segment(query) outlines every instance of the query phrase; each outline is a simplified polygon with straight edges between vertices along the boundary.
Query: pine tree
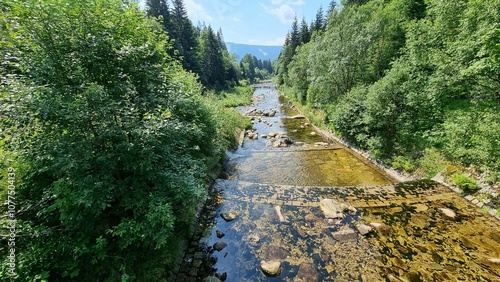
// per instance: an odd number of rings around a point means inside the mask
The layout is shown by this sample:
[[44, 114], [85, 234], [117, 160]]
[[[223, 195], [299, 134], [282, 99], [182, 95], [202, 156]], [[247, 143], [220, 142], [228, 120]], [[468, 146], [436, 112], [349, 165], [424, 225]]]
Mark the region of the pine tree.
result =
[[299, 46], [299, 28], [297, 16], [295, 15], [292, 25], [290, 36], [290, 45], [292, 50], [295, 51], [296, 47]]
[[146, 5], [147, 14], [148, 16], [157, 18], [161, 16], [163, 21], [163, 25], [166, 30], [170, 31], [171, 26], [170, 21], [170, 14], [168, 2], [165, 0], [147, 0]]
[[306, 18], [303, 18], [301, 24], [301, 26], [299, 34], [299, 42], [302, 44], [308, 43], [310, 40], [311, 35], [310, 34], [308, 25], [305, 19]]
[[316, 15], [316, 17], [314, 23], [314, 31], [316, 31], [323, 30], [325, 25], [324, 13], [322, 5], [321, 5]]
[[200, 78], [203, 85], [210, 88], [223, 86], [225, 81], [224, 72], [225, 74], [223, 56], [222, 51], [220, 46], [220, 42], [217, 36], [214, 32], [210, 25], [201, 31], [200, 38], [200, 56], [201, 67]]
[[196, 37], [195, 29], [191, 21], [188, 16], [183, 0], [173, 0], [173, 5], [171, 13], [172, 28], [171, 31], [174, 42], [174, 47], [178, 52], [178, 56], [182, 58], [183, 67], [188, 70], [198, 73], [200, 72], [198, 61], [196, 56], [198, 47]]

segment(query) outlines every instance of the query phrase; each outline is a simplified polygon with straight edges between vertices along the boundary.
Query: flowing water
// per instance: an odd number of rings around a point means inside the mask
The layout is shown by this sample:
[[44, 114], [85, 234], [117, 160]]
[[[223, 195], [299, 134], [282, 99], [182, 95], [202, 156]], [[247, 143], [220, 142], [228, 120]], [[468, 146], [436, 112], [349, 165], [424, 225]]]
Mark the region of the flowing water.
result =
[[[296, 281], [500, 281], [500, 226], [499, 222], [447, 188], [431, 181], [399, 183], [364, 159], [337, 143], [323, 139], [289, 103], [272, 88], [257, 88], [254, 95], [255, 104], [251, 107], [241, 108], [242, 112], [252, 116], [255, 128], [256, 139], [246, 137], [242, 146], [229, 155], [226, 170], [212, 187], [212, 196], [202, 212], [196, 232], [176, 273], [176, 281]], [[326, 198], [343, 206], [341, 216], [327, 216], [321, 204]], [[261, 270], [261, 261], [281, 263], [281, 269], [276, 277], [270, 277]], [[239, 216], [235, 220], [226, 221], [222, 216], [225, 212]]]

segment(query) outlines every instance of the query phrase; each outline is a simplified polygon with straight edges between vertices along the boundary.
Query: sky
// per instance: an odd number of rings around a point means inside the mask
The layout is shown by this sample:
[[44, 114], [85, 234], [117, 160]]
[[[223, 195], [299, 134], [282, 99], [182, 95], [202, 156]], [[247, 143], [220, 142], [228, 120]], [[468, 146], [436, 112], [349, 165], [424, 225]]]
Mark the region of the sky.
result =
[[[321, 5], [324, 11], [327, 11], [331, 0], [184, 0], [185, 5], [189, 16], [195, 27], [200, 23], [204, 23], [211, 26], [215, 31], [221, 28], [226, 42], [255, 45], [266, 45], [283, 46], [287, 32], [291, 29], [291, 24], [296, 14], [300, 23], [304, 16], [308, 25], [314, 18]], [[145, 0], [140, 0], [140, 6], [144, 7]]]

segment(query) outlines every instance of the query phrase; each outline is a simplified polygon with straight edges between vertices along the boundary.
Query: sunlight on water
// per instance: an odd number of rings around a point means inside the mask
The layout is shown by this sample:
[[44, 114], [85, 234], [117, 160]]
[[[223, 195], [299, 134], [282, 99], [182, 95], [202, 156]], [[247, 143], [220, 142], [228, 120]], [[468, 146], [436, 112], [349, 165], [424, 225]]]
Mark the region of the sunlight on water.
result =
[[[212, 196], [203, 211], [193, 239], [190, 243], [183, 262], [176, 271], [176, 281], [202, 281], [209, 276], [214, 281], [295, 281], [500, 281], [500, 223], [447, 188], [429, 180], [397, 184], [381, 170], [338, 144], [326, 141], [317, 135], [306, 119], [289, 117], [299, 115], [285, 99], [270, 89], [256, 89], [254, 109], [266, 111], [277, 110], [274, 117], [253, 116], [254, 128], [259, 137], [255, 140], [245, 139], [244, 145], [232, 154], [222, 179], [218, 179], [213, 186]], [[275, 261], [281, 268], [277, 277], [269, 278], [261, 268], [262, 261]], [[285, 147], [274, 147], [275, 142], [287, 139], [293, 142]], [[334, 213], [325, 211], [326, 203], [334, 203]], [[260, 136], [280, 132], [274, 140]], [[226, 214], [237, 215], [236, 219], [228, 222]]]

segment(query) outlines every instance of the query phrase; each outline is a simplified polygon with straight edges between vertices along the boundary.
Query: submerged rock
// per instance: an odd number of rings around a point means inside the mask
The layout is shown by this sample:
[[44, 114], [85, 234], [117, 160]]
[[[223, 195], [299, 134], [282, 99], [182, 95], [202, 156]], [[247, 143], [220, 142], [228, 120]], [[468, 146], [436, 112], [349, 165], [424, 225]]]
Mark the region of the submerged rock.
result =
[[342, 207], [340, 203], [335, 200], [331, 199], [322, 199], [320, 202], [320, 207], [326, 219], [341, 219], [345, 217], [344, 213], [342, 211]]
[[318, 274], [318, 273], [313, 263], [302, 263], [300, 266], [297, 274], [293, 281], [296, 282], [315, 282], [319, 281]]
[[446, 208], [440, 208], [439, 211], [447, 218], [453, 220], [456, 218], [456, 214], [453, 210]]
[[332, 237], [337, 240], [340, 241], [352, 240], [357, 238], [357, 234], [356, 233], [353, 229], [349, 228], [345, 228], [343, 229], [332, 233]]
[[235, 212], [229, 212], [227, 213], [221, 213], [221, 217], [227, 222], [233, 221], [234, 220], [238, 218], [240, 216]]
[[248, 238], [249, 243], [252, 245], [257, 245], [260, 241], [261, 240], [259, 236], [257, 235], [249, 235]]
[[222, 250], [226, 247], [227, 247], [227, 243], [223, 242], [224, 241], [220, 241], [218, 242], [213, 245], [213, 249], [217, 251], [221, 251]]
[[285, 249], [282, 247], [271, 245], [264, 249], [264, 257], [269, 260], [283, 260], [287, 259], [290, 255], [290, 252], [289, 252]]
[[491, 258], [490, 257], [489, 262], [496, 264], [500, 264], [500, 258]]
[[260, 266], [263, 273], [268, 276], [273, 277], [278, 276], [281, 272], [281, 262], [279, 261], [261, 261]]
[[284, 223], [288, 222], [286, 218], [282, 215], [281, 208], [280, 206], [276, 206], [275, 209], [275, 210], [280, 221], [280, 222]]
[[377, 223], [373, 222], [369, 224], [371, 225], [370, 226], [374, 228], [377, 232], [378, 233], [382, 235], [387, 236], [392, 232], [392, 228], [389, 226], [383, 223]]
[[206, 277], [203, 281], [204, 282], [221, 282], [221, 280], [216, 277], [212, 276], [208, 276], [210, 277]]
[[225, 272], [221, 273], [216, 273], [215, 276], [216, 277], [221, 281], [225, 281], [227, 278], [227, 273]]
[[216, 231], [216, 235], [219, 239], [225, 236], [225, 235], [222, 231], [218, 230]]

